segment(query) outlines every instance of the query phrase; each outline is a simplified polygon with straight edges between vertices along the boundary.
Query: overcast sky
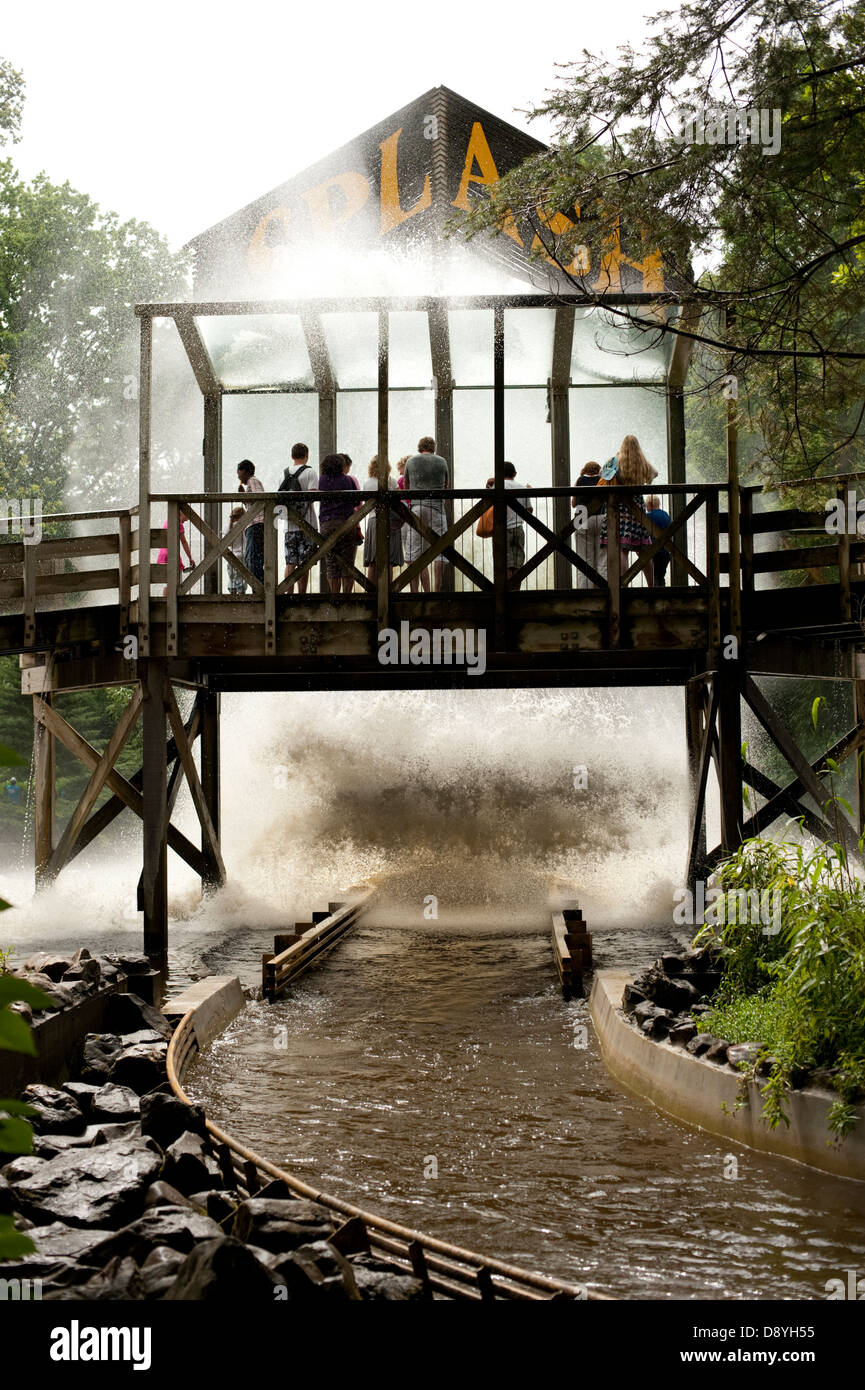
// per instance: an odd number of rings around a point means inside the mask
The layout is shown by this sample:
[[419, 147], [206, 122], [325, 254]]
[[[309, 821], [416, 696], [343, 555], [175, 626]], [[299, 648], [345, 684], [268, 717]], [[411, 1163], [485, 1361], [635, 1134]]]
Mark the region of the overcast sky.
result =
[[443, 84], [544, 140], [549, 131], [517, 114], [553, 85], [556, 64], [576, 58], [584, 48], [613, 55], [619, 42], [639, 40], [651, 0], [609, 0], [551, 11], [508, 1], [494, 5], [463, 0], [368, 3], [306, 0], [302, 5], [245, 0], [241, 3], [145, 0], [135, 3], [100, 0], [42, 0], [38, 3], [4, 7], [0, 52], [22, 70], [28, 87], [22, 141], [10, 153], [26, 177], [44, 169], [55, 182], [68, 181], [107, 208], [152, 222], [176, 246], [306, 167], [433, 86]]

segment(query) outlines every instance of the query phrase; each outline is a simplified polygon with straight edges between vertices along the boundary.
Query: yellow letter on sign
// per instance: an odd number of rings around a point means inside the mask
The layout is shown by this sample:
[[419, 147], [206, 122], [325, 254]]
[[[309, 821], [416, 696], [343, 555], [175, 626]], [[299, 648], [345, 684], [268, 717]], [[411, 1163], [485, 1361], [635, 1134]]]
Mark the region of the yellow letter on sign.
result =
[[[326, 233], [347, 222], [357, 214], [367, 201], [371, 188], [366, 177], [360, 172], [347, 172], [333, 177], [301, 194], [307, 206], [315, 231]], [[338, 189], [344, 196], [344, 205], [335, 216], [331, 206], [330, 193], [331, 189]]]
[[[471, 182], [486, 186], [497, 183], [499, 177], [492, 153], [480, 122], [474, 122], [467, 150], [464, 168], [458, 193], [451, 205], [465, 211], [471, 211], [471, 204], [468, 195], [468, 187]], [[521, 246], [523, 244], [510, 212], [507, 212], [501, 229]], [[473, 172], [475, 162], [479, 166], [480, 173]]]
[[403, 209], [400, 202], [398, 171], [398, 144], [402, 127], [381, 143], [381, 182], [380, 205], [381, 212], [380, 233], [384, 235], [421, 211], [432, 205], [431, 176], [427, 173], [422, 194], [411, 208]]
[[263, 216], [257, 225], [250, 241], [247, 254], [249, 270], [254, 274], [265, 274], [274, 267], [275, 249], [268, 237], [268, 229], [272, 223], [281, 223], [283, 228], [287, 228], [290, 221], [290, 212], [287, 207], [279, 206], [271, 210]]

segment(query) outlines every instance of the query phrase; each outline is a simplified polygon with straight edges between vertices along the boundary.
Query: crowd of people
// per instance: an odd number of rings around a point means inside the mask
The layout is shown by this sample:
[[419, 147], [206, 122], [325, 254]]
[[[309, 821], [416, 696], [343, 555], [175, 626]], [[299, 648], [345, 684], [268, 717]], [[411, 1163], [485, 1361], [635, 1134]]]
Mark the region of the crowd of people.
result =
[[[298, 573], [290, 588], [301, 596], [307, 592], [311, 567], [307, 563], [321, 544], [336, 536], [321, 558], [321, 592], [335, 595], [352, 593], [358, 548], [363, 545], [362, 562], [372, 583], [377, 581], [376, 512], [367, 513], [364, 529], [346, 524], [365, 501], [361, 493], [378, 491], [380, 483], [390, 491], [421, 494], [404, 500], [417, 526], [406, 521], [395, 508], [390, 510], [387, 550], [388, 582], [395, 568], [418, 562], [448, 526], [446, 499], [435, 495], [451, 485], [448, 461], [436, 452], [436, 440], [426, 435], [419, 440], [416, 453], [398, 459], [395, 477], [388, 462], [373, 456], [362, 485], [353, 472], [352, 458], [343, 452], [325, 455], [317, 470], [309, 461], [309, 448], [296, 442], [277, 492], [285, 495], [285, 580]], [[626, 435], [616, 455], [603, 465], [587, 461], [575, 483], [572, 507], [581, 511], [572, 536], [577, 553], [600, 578], [607, 576], [607, 508], [603, 498], [589, 494], [588, 489], [609, 486], [648, 488], [657, 476], [634, 435]], [[263, 581], [265, 546], [263, 511], [255, 512], [255, 495], [265, 492], [252, 461], [244, 458], [237, 466], [238, 493], [247, 498], [232, 509], [227, 528], [228, 548], [257, 580]], [[671, 524], [658, 496], [636, 494], [617, 503], [621, 574], [628, 569], [629, 556], [655, 544], [657, 533]], [[508, 582], [520, 573], [526, 562], [525, 514], [534, 511], [526, 492], [531, 485], [518, 481], [515, 464], [504, 462], [504, 488], [522, 492], [518, 507], [507, 505], [506, 562]], [[447, 556], [438, 554], [409, 580], [412, 592], [443, 589]], [[671, 557], [664, 547], [652, 557], [650, 582], [663, 587]], [[185, 530], [186, 515], [180, 510], [178, 551], [181, 571], [193, 562]], [[244, 594], [248, 588], [244, 575], [229, 563], [229, 594]], [[494, 508], [489, 507], [476, 526], [477, 536], [492, 537]], [[595, 579], [579, 569], [575, 576], [576, 588], [594, 587]], [[157, 564], [167, 563], [166, 546], [159, 553]], [[317, 501], [302, 496], [310, 493], [328, 494]]]

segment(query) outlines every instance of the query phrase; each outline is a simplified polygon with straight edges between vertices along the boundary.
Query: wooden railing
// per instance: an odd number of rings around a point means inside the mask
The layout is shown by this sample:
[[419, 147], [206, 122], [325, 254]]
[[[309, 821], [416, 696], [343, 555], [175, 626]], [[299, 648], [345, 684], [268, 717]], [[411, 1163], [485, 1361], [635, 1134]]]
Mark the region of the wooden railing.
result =
[[[651, 488], [563, 488], [465, 489], [286, 494], [189, 493], [153, 495], [150, 506], [168, 517], [166, 525], [150, 528], [145, 587], [140, 584], [138, 508], [54, 515], [42, 518], [43, 537], [38, 544], [0, 538], [0, 610], [24, 616], [24, 648], [34, 646], [38, 610], [74, 606], [114, 591], [120, 612], [120, 631], [127, 628], [133, 603], [144, 656], [147, 652], [151, 601], [165, 596], [166, 655], [178, 655], [181, 604], [219, 599], [229, 620], [263, 624], [265, 655], [276, 653], [276, 619], [304, 578], [324, 595], [339, 587], [342, 595], [373, 602], [380, 627], [389, 624], [393, 600], [420, 586], [437, 561], [445, 561], [445, 590], [490, 595], [500, 617], [518, 592], [559, 593], [573, 586], [606, 597], [609, 647], [620, 645], [623, 594], [653, 584], [653, 560], [664, 549], [671, 558], [668, 579], [674, 592], [701, 590], [705, 598], [711, 647], [719, 639], [722, 590], [730, 582], [728, 553], [719, 547], [729, 528], [725, 486], [653, 484]], [[764, 578], [838, 585], [837, 609], [826, 617], [849, 623], [852, 614], [851, 583], [865, 559], [865, 540], [845, 529], [829, 535], [824, 511], [796, 508], [757, 512], [754, 488], [740, 490], [740, 586], [744, 608]], [[327, 537], [294, 509], [336, 499], [355, 502], [355, 510]], [[284, 578], [279, 529], [289, 515], [308, 544], [310, 553], [288, 578]], [[603, 513], [608, 543], [591, 564], [571, 498], [593, 513], [589, 530]], [[617, 540], [621, 517], [631, 512], [655, 539], [623, 562]], [[250, 523], [263, 522], [263, 563], [259, 577], [233, 549]], [[359, 523], [374, 526], [376, 563], [363, 573], [352, 541]], [[413, 534], [420, 554], [400, 566], [387, 562], [392, 527], [400, 529], [403, 543]], [[673, 519], [661, 533], [645, 515], [639, 502], [651, 490]], [[195, 552], [192, 567], [180, 571], [180, 513]], [[508, 516], [521, 524], [523, 549], [508, 556]], [[223, 566], [238, 576], [244, 592], [223, 594]], [[489, 509], [493, 514], [493, 535], [485, 541], [476, 534], [477, 523]], [[229, 529], [221, 518], [242, 500], [249, 510]], [[437, 502], [447, 521], [441, 533], [430, 523], [429, 502]], [[104, 522], [96, 534], [56, 535], [79, 525]], [[157, 566], [150, 555], [157, 548], [167, 549], [167, 564]], [[833, 479], [833, 491], [844, 497], [851, 481]], [[94, 557], [107, 562], [93, 569], [81, 565]], [[344, 579], [338, 586], [322, 571], [326, 568]], [[776, 542], [768, 551], [760, 547], [767, 537]]]

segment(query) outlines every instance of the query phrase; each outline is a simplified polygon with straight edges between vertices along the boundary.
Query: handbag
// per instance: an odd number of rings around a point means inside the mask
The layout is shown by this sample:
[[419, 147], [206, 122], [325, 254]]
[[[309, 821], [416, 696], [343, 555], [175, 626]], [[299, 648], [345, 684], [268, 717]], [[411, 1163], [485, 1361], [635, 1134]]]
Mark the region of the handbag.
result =
[[481, 516], [476, 527], [476, 535], [483, 538], [488, 538], [493, 535], [494, 527], [494, 508], [490, 506]]

